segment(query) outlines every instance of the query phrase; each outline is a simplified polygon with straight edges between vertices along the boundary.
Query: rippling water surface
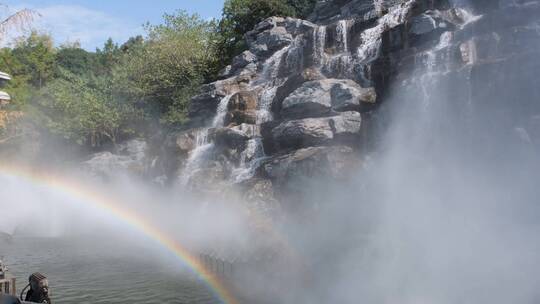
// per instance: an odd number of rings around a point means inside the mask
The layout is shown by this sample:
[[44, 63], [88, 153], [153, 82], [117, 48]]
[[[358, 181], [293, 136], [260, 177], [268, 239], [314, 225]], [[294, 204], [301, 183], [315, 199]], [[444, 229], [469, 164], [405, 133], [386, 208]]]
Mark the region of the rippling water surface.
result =
[[0, 254], [8, 265], [11, 273], [17, 276], [19, 291], [26, 284], [29, 274], [40, 271], [49, 278], [54, 303], [168, 303], [215, 304], [219, 303], [205, 285], [181, 267], [180, 262], [166, 253], [157, 253], [149, 247], [118, 245], [119, 241], [98, 241], [94, 239], [34, 238], [16, 238], [11, 244], [0, 242]]

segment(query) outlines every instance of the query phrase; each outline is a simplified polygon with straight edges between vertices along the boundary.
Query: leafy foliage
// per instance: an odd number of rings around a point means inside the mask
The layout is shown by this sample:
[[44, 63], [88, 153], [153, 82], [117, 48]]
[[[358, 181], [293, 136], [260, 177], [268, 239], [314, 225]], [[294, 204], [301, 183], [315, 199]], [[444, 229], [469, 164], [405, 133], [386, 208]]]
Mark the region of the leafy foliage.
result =
[[164, 126], [177, 126], [188, 122], [187, 113], [191, 98], [202, 84], [215, 79], [220, 69], [229, 63], [230, 59], [245, 48], [244, 35], [259, 22], [270, 16], [294, 16], [303, 17], [311, 11], [316, 0], [226, 0], [221, 21], [209, 20], [181, 11], [164, 15], [164, 22], [159, 25], [146, 25], [147, 36], [133, 37], [121, 45], [110, 39], [93, 53], [83, 49], [77, 43], [55, 47], [51, 36], [33, 31], [26, 37], [16, 42], [13, 48], [0, 49], [0, 68], [14, 77], [6, 89], [15, 101], [10, 105], [12, 111], [22, 111], [39, 127], [79, 145], [94, 147], [109, 143], [113, 144], [127, 136], [147, 131], [143, 126], [157, 122]]
[[62, 71], [62, 76], [49, 84], [41, 93], [38, 104], [49, 112], [47, 125], [52, 131], [80, 144], [86, 144], [94, 147], [106, 142], [116, 143], [119, 138], [135, 131], [131, 127], [134, 122], [141, 118], [140, 113], [132, 104], [116, 96], [110, 81], [107, 77], [79, 76], [66, 71]]
[[211, 78], [216, 72], [218, 64], [216, 53], [216, 22], [203, 20], [199, 15], [190, 15], [183, 11], [179, 11], [174, 15], [164, 15], [164, 24], [155, 26], [147, 25], [148, 37], [145, 43], [133, 43], [123, 46], [129, 49], [128, 54], [114, 71], [118, 83], [123, 85], [125, 90], [131, 97], [145, 101], [149, 106], [163, 114], [162, 121], [167, 124], [177, 124], [185, 122], [190, 98], [202, 83]]

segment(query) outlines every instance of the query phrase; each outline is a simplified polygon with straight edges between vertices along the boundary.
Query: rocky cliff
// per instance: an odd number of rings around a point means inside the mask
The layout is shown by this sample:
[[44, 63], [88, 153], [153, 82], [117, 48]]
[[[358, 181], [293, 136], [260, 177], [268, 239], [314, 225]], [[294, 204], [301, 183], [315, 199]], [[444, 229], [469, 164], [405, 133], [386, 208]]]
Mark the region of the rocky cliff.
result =
[[[265, 20], [245, 36], [250, 48], [238, 56], [221, 73], [221, 79], [202, 88], [200, 94], [193, 97], [190, 111], [191, 129], [168, 135], [165, 142], [153, 157], [152, 166], [171, 182], [179, 183], [198, 191], [214, 193], [232, 185], [238, 186], [258, 209], [271, 210], [302, 200], [305, 182], [315, 178], [346, 179], [351, 172], [357, 172], [380, 140], [379, 136], [389, 118], [384, 105], [399, 101], [399, 96], [389, 96], [392, 87], [400, 87], [420, 103], [426, 96], [422, 95], [426, 85], [434, 81], [444, 82], [447, 94], [439, 103], [447, 105], [449, 111], [462, 111], [472, 119], [483, 119], [500, 129], [516, 131], [520, 137], [536, 145], [540, 143], [540, 105], [534, 101], [540, 97], [535, 85], [538, 81], [537, 60], [531, 60], [539, 51], [540, 1], [502, 0], [326, 0], [319, 3], [309, 20], [276, 17]], [[512, 106], [505, 113], [486, 110], [492, 105], [510, 102]], [[517, 101], [511, 96], [525, 96]], [[415, 73], [421, 68], [422, 74]]]

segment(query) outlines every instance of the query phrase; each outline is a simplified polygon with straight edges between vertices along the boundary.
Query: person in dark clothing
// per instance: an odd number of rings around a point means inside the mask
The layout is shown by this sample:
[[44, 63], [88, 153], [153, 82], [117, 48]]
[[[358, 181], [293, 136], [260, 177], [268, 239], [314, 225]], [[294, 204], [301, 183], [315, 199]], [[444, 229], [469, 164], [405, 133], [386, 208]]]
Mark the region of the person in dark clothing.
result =
[[29, 278], [29, 284], [30, 290], [26, 293], [25, 300], [26, 301], [37, 303], [43, 303], [52, 304], [51, 300], [49, 296], [49, 290], [48, 281], [46, 277], [40, 273], [33, 273]]

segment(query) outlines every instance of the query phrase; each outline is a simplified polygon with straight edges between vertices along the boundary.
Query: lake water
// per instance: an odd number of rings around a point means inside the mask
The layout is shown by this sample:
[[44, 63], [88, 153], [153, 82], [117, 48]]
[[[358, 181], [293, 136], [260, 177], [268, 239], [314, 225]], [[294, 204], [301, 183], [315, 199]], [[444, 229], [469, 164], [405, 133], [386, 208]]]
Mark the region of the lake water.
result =
[[54, 303], [144, 303], [148, 304], [159, 303], [214, 304], [220, 303], [201, 281], [181, 267], [181, 262], [165, 253], [159, 253], [152, 249], [138, 246], [122, 245], [117, 241], [105, 241], [88, 238], [16, 238], [10, 244], [0, 241], [0, 253], [12, 274], [16, 276], [18, 293], [26, 285], [28, 276], [34, 272], [43, 272], [48, 278]]

